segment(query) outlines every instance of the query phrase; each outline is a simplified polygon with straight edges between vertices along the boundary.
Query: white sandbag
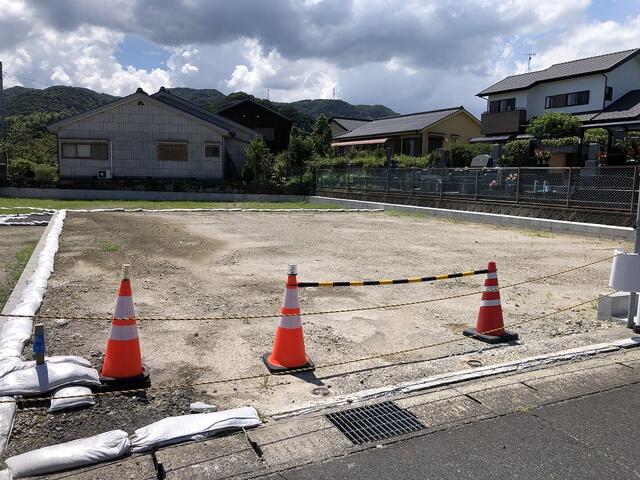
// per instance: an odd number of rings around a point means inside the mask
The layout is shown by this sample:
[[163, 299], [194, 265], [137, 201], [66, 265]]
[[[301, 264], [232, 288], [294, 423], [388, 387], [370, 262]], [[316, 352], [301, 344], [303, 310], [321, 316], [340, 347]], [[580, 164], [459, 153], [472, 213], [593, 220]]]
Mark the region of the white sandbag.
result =
[[5, 469], [0, 471], [0, 480], [12, 480], [12, 477], [11, 472], [9, 469]]
[[0, 398], [0, 452], [3, 452], [9, 441], [10, 436], [14, 421], [14, 417], [17, 409], [17, 404], [13, 398], [5, 396]]
[[206, 438], [222, 431], [259, 425], [261, 423], [256, 410], [252, 407], [243, 407], [235, 409], [218, 412], [197, 414], [169, 417], [136, 430], [135, 434], [131, 436], [131, 448], [134, 453], [148, 451], [155, 447], [160, 447], [191, 440]]
[[[33, 368], [36, 364], [35, 360], [29, 361], [25, 361], [18, 357], [9, 357], [0, 359], [0, 378], [13, 371], [29, 368]], [[46, 363], [63, 363], [67, 362], [76, 364], [87, 367], [91, 367], [92, 366], [90, 361], [78, 356], [54, 356], [45, 358]]]
[[92, 395], [91, 388], [80, 386], [72, 386], [59, 389], [54, 394], [50, 404], [49, 412], [52, 412], [85, 406], [91, 406], [95, 405], [95, 399]]
[[52, 446], [45, 447], [11, 457], [5, 460], [11, 471], [14, 479], [55, 472], [73, 468], [76, 468], [122, 457], [129, 452], [130, 444], [127, 433], [121, 430], [114, 430], [90, 437]]
[[190, 403], [190, 411], [193, 413], [205, 413], [214, 412], [218, 410], [218, 406], [213, 404], [209, 404], [202, 402], [198, 402]]
[[69, 362], [47, 363], [29, 368], [16, 370], [0, 378], [0, 395], [32, 395], [44, 393], [66, 385], [76, 385], [95, 386], [100, 385], [98, 373], [95, 369]]

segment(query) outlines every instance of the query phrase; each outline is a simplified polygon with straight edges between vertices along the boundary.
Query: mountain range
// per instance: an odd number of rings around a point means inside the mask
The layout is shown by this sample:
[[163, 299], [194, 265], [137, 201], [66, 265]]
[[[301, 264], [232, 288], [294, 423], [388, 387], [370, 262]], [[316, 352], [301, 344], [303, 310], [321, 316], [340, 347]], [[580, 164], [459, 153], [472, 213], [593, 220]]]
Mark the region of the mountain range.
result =
[[[304, 131], [309, 131], [317, 117], [323, 113], [328, 119], [333, 116], [374, 119], [398, 114], [384, 105], [353, 105], [342, 100], [319, 99], [295, 101], [288, 103], [271, 101], [254, 97], [244, 92], [236, 92], [226, 95], [215, 89], [197, 89], [180, 87], [168, 89], [170, 93], [177, 95], [199, 106], [215, 112], [230, 103], [246, 98], [250, 98], [290, 118], [295, 126]], [[37, 112], [62, 112], [70, 116], [98, 107], [117, 99], [118, 97], [84, 88], [65, 86], [54, 86], [43, 89], [28, 88], [16, 86], [5, 90], [5, 114], [9, 116], [30, 114]]]

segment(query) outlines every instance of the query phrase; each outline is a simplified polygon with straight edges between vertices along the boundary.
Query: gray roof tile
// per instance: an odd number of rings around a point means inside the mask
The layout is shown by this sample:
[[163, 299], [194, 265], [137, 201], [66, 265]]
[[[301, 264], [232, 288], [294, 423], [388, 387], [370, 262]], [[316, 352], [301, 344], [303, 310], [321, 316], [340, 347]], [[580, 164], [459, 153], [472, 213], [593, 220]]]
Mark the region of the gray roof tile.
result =
[[334, 117], [331, 119], [340, 125], [348, 131], [351, 131], [366, 123], [371, 122], [373, 120], [358, 119], [338, 117]]
[[591, 118], [583, 119], [583, 121], [595, 121], [599, 122], [603, 120], [617, 120], [634, 118], [640, 116], [640, 90], [633, 90], [628, 92], [617, 100], [606, 107], [604, 111], [592, 114]]
[[627, 60], [640, 52], [639, 48], [617, 52], [581, 59], [555, 64], [543, 70], [522, 74], [507, 77], [477, 94], [479, 96], [525, 89], [529, 88], [536, 84], [543, 82], [551, 81], [564, 78], [605, 72], [610, 70], [619, 64]]
[[349, 132], [342, 133], [334, 138], [341, 140], [350, 138], [373, 137], [401, 133], [419, 131], [453, 114], [463, 110], [463, 106], [451, 108], [383, 118], [366, 123]]

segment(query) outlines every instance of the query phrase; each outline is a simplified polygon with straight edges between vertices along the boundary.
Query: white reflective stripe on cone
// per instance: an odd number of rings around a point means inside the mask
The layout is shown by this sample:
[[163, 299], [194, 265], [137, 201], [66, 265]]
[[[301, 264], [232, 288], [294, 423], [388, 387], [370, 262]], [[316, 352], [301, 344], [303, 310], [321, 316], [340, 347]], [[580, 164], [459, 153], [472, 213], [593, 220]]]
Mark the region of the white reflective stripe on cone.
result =
[[495, 299], [497, 300], [481, 300], [480, 308], [481, 307], [486, 307], [501, 306], [501, 300], [499, 299]]
[[285, 288], [285, 292], [283, 302], [283, 306], [286, 308], [299, 308], [298, 295], [297, 288], [294, 289], [290, 288]]
[[289, 329], [296, 329], [302, 327], [301, 319], [299, 315], [293, 316], [280, 316], [279, 327]]
[[112, 340], [121, 341], [133, 340], [138, 338], [137, 325], [133, 324], [134, 325], [123, 325], [125, 326], [117, 325], [112, 325], [109, 338]]
[[486, 292], [495, 292], [499, 291], [499, 287], [497, 286], [485, 286], [483, 291]]
[[114, 315], [115, 319], [130, 319], [135, 318], [135, 314], [133, 302], [132, 297], [129, 296], [125, 297], [118, 297], [115, 308]]
[[490, 279], [497, 279], [497, 272], [488, 272], [487, 274], [487, 278]]

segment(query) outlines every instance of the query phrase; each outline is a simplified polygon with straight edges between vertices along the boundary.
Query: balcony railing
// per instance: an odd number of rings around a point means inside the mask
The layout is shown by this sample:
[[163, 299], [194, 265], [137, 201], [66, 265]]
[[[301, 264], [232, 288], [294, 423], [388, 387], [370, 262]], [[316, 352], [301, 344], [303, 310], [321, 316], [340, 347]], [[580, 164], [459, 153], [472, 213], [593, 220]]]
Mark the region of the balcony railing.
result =
[[486, 112], [481, 115], [481, 134], [486, 135], [507, 134], [518, 133], [520, 129], [520, 126], [526, 122], [527, 110], [521, 108], [517, 108], [513, 110], [497, 112]]

